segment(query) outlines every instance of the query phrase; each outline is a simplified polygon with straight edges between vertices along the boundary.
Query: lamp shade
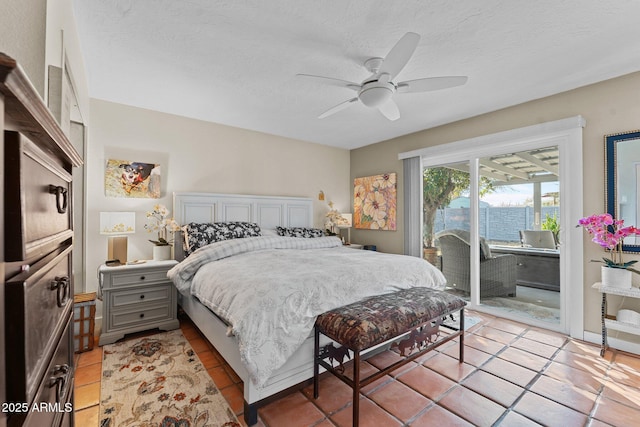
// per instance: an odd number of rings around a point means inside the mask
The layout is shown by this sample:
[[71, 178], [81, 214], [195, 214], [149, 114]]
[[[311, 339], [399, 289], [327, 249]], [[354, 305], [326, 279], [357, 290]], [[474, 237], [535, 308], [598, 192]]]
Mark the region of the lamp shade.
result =
[[135, 212], [100, 212], [100, 234], [109, 235], [118, 235], [131, 234], [135, 233]]
[[350, 213], [342, 213], [340, 214], [343, 219], [342, 223], [337, 227], [341, 228], [348, 228], [352, 227], [353, 221], [352, 223], [353, 215]]

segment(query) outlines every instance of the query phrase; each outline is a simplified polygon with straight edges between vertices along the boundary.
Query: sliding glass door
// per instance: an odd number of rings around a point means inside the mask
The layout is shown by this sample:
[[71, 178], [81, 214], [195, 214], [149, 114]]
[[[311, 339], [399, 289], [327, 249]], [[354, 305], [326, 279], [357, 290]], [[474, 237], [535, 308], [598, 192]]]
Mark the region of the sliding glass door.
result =
[[561, 252], [560, 232], [561, 228], [559, 154], [558, 145], [508, 152], [490, 153], [461, 162], [425, 166], [422, 173], [423, 197], [423, 234], [424, 258], [441, 269], [447, 280], [447, 291], [467, 299], [472, 305], [497, 315], [535, 324], [561, 326], [561, 301], [562, 289], [560, 276]]

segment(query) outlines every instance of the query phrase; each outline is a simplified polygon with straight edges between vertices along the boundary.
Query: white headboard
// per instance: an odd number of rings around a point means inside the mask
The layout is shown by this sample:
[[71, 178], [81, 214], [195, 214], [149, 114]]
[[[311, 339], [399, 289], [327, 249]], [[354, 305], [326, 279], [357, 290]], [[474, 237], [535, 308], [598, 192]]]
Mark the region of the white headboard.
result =
[[[277, 226], [288, 227], [313, 227], [313, 200], [309, 198], [247, 195], [233, 194], [207, 193], [175, 192], [173, 196], [173, 208], [174, 218], [178, 224], [185, 225], [191, 222], [202, 223], [232, 221], [256, 222], [262, 229], [273, 229]], [[176, 236], [174, 247], [175, 258], [179, 260], [184, 258], [182, 247], [182, 239]]]

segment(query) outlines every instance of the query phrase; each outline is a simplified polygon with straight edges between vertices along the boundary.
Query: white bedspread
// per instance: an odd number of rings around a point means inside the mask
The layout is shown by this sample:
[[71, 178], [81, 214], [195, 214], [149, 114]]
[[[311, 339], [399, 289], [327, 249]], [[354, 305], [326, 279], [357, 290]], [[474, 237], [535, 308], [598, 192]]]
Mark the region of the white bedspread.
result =
[[200, 249], [169, 271], [169, 276], [182, 293], [195, 295], [201, 302], [230, 323], [239, 343], [241, 357], [254, 383], [260, 388], [272, 373], [284, 364], [311, 332], [317, 315], [332, 309], [375, 295], [416, 286], [443, 288], [446, 281], [441, 272], [426, 261], [415, 257], [344, 248], [336, 237], [326, 237], [309, 239], [289, 237], [255, 237], [218, 242]]

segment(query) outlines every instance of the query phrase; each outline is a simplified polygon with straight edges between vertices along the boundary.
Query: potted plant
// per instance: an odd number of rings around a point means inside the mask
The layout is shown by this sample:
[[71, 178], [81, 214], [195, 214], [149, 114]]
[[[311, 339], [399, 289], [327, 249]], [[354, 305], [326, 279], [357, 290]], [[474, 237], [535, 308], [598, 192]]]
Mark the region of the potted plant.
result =
[[560, 243], [559, 240], [560, 225], [559, 225], [556, 212], [554, 212], [552, 216], [547, 213], [545, 216], [545, 220], [542, 222], [541, 227], [542, 230], [548, 230], [552, 232], [556, 245], [556, 246]]
[[640, 271], [632, 267], [637, 261], [636, 260], [625, 262], [623, 259], [622, 245], [625, 237], [632, 235], [640, 235], [640, 230], [632, 226], [624, 227], [624, 220], [615, 220], [609, 213], [594, 215], [580, 219], [577, 225], [584, 227], [589, 234], [593, 236], [592, 241], [599, 245], [610, 253], [610, 258], [603, 257], [602, 261], [596, 260], [592, 260], [592, 262], [601, 262], [604, 264], [601, 269], [601, 280], [603, 286], [626, 288], [631, 288], [632, 284], [632, 272], [640, 274]]
[[168, 234], [180, 230], [180, 226], [176, 223], [174, 219], [169, 217], [170, 213], [168, 209], [162, 204], [155, 205], [153, 210], [146, 213], [147, 221], [144, 227], [149, 233], [156, 232], [158, 237], [157, 240], [148, 240], [154, 244], [153, 253], [153, 260], [166, 260], [171, 258], [171, 246], [173, 242], [173, 239], [168, 239]]

